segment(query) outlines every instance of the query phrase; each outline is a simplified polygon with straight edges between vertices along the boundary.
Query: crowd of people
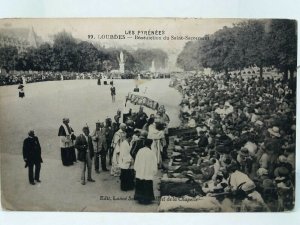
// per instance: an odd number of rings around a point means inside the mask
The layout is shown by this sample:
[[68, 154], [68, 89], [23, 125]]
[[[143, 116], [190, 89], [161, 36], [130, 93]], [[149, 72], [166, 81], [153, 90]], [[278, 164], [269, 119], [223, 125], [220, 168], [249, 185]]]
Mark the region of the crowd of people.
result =
[[97, 79], [101, 78], [105, 76], [110, 79], [137, 79], [138, 77], [141, 79], [150, 79], [150, 78], [154, 79], [159, 78], [161, 79], [166, 78], [170, 78], [170, 74], [152, 74], [148, 73], [144, 74], [140, 73], [134, 73], [116, 74], [112, 73], [94, 72], [79, 72], [57, 71], [15, 71], [15, 72], [4, 75], [0, 73], [0, 86], [10, 85], [14, 85], [22, 83], [25, 78], [26, 83], [31, 83], [49, 81], [67, 80], [90, 79]]
[[[290, 210], [294, 207], [295, 193], [295, 153], [296, 131], [296, 98], [290, 87], [280, 79], [233, 76], [229, 79], [224, 76], [215, 77], [194, 75], [172, 81], [174, 87], [180, 91], [183, 97], [180, 108], [181, 129], [194, 131], [194, 136], [176, 135], [173, 131], [174, 147], [170, 161], [168, 160], [169, 132], [168, 125], [170, 121], [163, 105], [159, 106], [155, 114], [147, 115], [141, 106], [138, 112], [121, 113], [120, 109], [112, 119], [108, 117], [105, 121], [97, 122], [91, 133], [87, 125], [83, 127], [82, 134], [75, 134], [69, 123], [70, 119], [64, 118], [58, 132], [60, 138], [61, 156], [63, 166], [71, 166], [78, 161], [81, 165], [81, 184], [86, 186], [86, 182], [96, 182], [92, 177], [92, 167], [96, 174], [100, 173], [100, 165], [103, 172], [107, 172], [120, 179], [120, 187], [122, 191], [135, 190], [135, 200], [142, 204], [151, 203], [154, 198], [153, 181], [158, 169], [163, 167], [170, 177], [188, 177], [187, 185], [193, 189], [192, 195], [213, 196], [223, 204], [236, 210], [247, 211], [283, 211]], [[35, 148], [40, 149], [40, 145], [31, 130], [28, 139], [24, 145], [24, 161], [29, 165], [29, 182], [34, 185], [34, 178], [40, 183], [39, 176], [40, 164], [42, 162], [40, 150], [39, 155], [34, 157], [33, 163], [28, 161], [28, 143], [35, 144]], [[177, 185], [170, 184], [161, 187], [161, 195], [170, 194], [173, 185], [175, 195], [179, 193], [186, 194], [186, 190]], [[36, 164], [36, 177], [33, 176], [33, 168]], [[167, 160], [169, 167], [163, 164]]]
[[13, 85], [23, 83], [24, 79], [26, 83], [31, 83], [49, 81], [67, 80], [86, 79], [96, 79], [100, 77], [101, 77], [102, 73], [98, 73], [94, 72], [95, 73], [81, 72], [70, 72], [62, 71], [64, 72], [56, 71], [32, 71], [28, 72], [16, 71], [17, 72], [5, 75], [0, 75], [0, 86], [9, 85]]
[[[71, 166], [78, 160], [81, 165], [81, 184], [84, 185], [88, 182], [96, 182], [92, 177], [92, 168], [95, 168], [95, 174], [100, 174], [100, 164], [103, 172], [110, 172], [111, 175], [120, 178], [120, 190], [126, 191], [135, 189], [135, 199], [142, 204], [150, 204], [154, 199], [153, 180], [158, 168], [161, 167], [162, 160], [167, 159], [166, 152], [168, 145], [168, 136], [167, 127], [169, 122], [169, 118], [165, 111], [164, 106], [160, 106], [156, 114], [152, 114], [148, 117], [141, 106], [138, 112], [130, 112], [122, 115], [119, 109], [113, 121], [109, 118], [102, 122], [96, 122], [96, 127], [90, 133], [90, 129], [87, 125], [83, 127], [82, 134], [75, 135], [73, 130], [69, 123], [69, 118], [64, 118], [58, 132], [60, 139], [62, 165], [67, 166]], [[107, 167], [110, 166], [110, 171]]]
[[[205, 76], [191, 76], [174, 82], [175, 86], [184, 95], [181, 103], [180, 116], [183, 128], [196, 130], [196, 136], [192, 138], [183, 138], [179, 136], [175, 140], [175, 156], [182, 154], [182, 143], [184, 142], [188, 145], [197, 144], [196, 148], [192, 155], [190, 170], [185, 176], [189, 177], [199, 177], [202, 188], [201, 195], [216, 196], [221, 201], [230, 199], [239, 203], [239, 210], [248, 211], [280, 211], [291, 210], [294, 205], [295, 165], [296, 119], [296, 98], [289, 86], [278, 79], [234, 76], [229, 79], [224, 76], [217, 77]], [[206, 171], [198, 169], [206, 167]]]

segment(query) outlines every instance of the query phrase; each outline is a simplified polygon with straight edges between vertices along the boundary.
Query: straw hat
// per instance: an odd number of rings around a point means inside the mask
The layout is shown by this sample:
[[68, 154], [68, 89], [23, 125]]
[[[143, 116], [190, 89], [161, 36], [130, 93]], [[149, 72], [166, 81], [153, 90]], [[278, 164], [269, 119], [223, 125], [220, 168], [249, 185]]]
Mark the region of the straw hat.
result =
[[188, 123], [188, 126], [191, 127], [196, 127], [196, 121], [194, 119], [190, 119]]
[[192, 177], [194, 177], [194, 173], [190, 170], [188, 171], [187, 172], [186, 176], [194, 178]]
[[241, 148], [241, 150], [239, 152], [239, 154], [242, 156], [246, 156], [244, 157], [249, 156], [249, 150], [246, 148], [245, 147]]
[[287, 161], [287, 157], [283, 155], [280, 155], [278, 158], [279, 162], [284, 163], [288, 162]]
[[275, 181], [283, 181], [287, 178], [285, 177], [277, 177], [276, 176]]
[[273, 127], [268, 129], [268, 132], [272, 135], [277, 137], [281, 137], [280, 133], [278, 132], [280, 131], [278, 127], [274, 126]]
[[264, 168], [259, 168], [257, 171], [257, 175], [259, 176], [268, 175], [268, 170]]
[[229, 102], [227, 100], [224, 105], [225, 106], [231, 107], [229, 106], [231, 106]]
[[258, 120], [254, 123], [256, 124], [254, 125], [263, 126], [264, 123], [262, 121]]

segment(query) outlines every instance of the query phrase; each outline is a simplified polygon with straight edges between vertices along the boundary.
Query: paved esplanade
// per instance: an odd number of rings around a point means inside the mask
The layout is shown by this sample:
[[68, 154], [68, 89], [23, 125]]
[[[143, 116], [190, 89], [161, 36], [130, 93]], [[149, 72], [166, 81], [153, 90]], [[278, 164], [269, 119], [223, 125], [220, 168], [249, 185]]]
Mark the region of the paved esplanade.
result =
[[[132, 80], [115, 80], [116, 92], [116, 102], [112, 104], [109, 86], [98, 86], [96, 80], [76, 80], [72, 81], [58, 81], [27, 84], [25, 88], [25, 99], [18, 99], [17, 86], [0, 87], [0, 116], [1, 170], [2, 200], [7, 209], [22, 210], [36, 210], [89, 211], [156, 211], [157, 203], [148, 206], [138, 205], [134, 200], [116, 200], [133, 198], [134, 191], [122, 192], [120, 188], [119, 178], [110, 176], [109, 172], [97, 174], [92, 174], [97, 183], [88, 183], [84, 187], [80, 183], [80, 172], [79, 163], [69, 167], [63, 167], [61, 163], [59, 144], [57, 133], [63, 117], [68, 116], [76, 135], [80, 133], [83, 125], [87, 123], [93, 129], [97, 120], [103, 120], [108, 116], [113, 117], [119, 107], [122, 111], [126, 94], [134, 89], [136, 83]], [[171, 125], [177, 126], [179, 122], [178, 115], [179, 111], [178, 106], [181, 98], [179, 93], [174, 89], [168, 87], [169, 80], [140, 81], [140, 91], [145, 92], [149, 97], [165, 105], [171, 120]], [[42, 183], [34, 186], [28, 184], [27, 171], [24, 167], [22, 152], [22, 145], [29, 129], [34, 129], [42, 146], [42, 155], [44, 162], [41, 169], [41, 177]], [[99, 200], [100, 196], [115, 196], [115, 200]], [[159, 195], [156, 189], [154, 194]]]

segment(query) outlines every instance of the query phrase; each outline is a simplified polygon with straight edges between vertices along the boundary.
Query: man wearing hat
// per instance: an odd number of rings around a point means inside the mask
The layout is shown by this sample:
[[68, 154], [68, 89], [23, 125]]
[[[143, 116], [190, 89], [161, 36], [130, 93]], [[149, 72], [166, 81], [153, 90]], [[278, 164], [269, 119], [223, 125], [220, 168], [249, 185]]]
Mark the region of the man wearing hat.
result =
[[207, 127], [205, 126], [201, 126], [203, 127], [198, 127], [196, 128], [198, 135], [199, 139], [198, 140], [198, 145], [201, 150], [205, 150], [206, 146], [207, 148], [208, 143], [208, 139], [206, 135], [207, 131]]
[[101, 154], [101, 166], [103, 171], [108, 171], [106, 167], [106, 161], [107, 149], [106, 132], [106, 128], [104, 127], [104, 123], [97, 122], [96, 124], [96, 128], [93, 132], [91, 136], [93, 137], [93, 141], [96, 143], [94, 163], [95, 163], [95, 169], [96, 173], [99, 173], [99, 158]]
[[193, 171], [189, 170], [188, 172], [187, 170], [186, 176], [188, 179], [186, 182], [186, 184], [192, 184], [196, 183], [195, 179], [195, 175], [194, 175]]
[[232, 105], [227, 101], [226, 101], [224, 105], [225, 115], [229, 115], [229, 114], [233, 113], [234, 109]]
[[228, 184], [231, 190], [235, 192], [240, 190], [240, 188], [244, 185], [250, 185], [255, 183], [249, 178], [247, 174], [243, 173], [242, 172], [238, 170], [238, 164], [234, 163], [232, 163], [228, 168], [229, 176], [228, 180]]
[[89, 134], [89, 128], [88, 126], [84, 126], [82, 130], [84, 134], [79, 135], [76, 139], [75, 146], [78, 151], [78, 159], [81, 163], [81, 180], [82, 186], [86, 184], [85, 177], [86, 169], [87, 171], [87, 181], [94, 182], [96, 181], [92, 179], [91, 173], [92, 169], [92, 160], [94, 156], [94, 150], [91, 136]]
[[106, 118], [105, 122], [106, 138], [107, 145], [108, 149], [109, 165], [111, 165], [111, 154], [112, 156], [111, 151], [112, 153], [111, 145], [114, 133], [112, 126], [112, 122], [111, 118]]
[[268, 131], [271, 136], [271, 137], [275, 137], [280, 138], [281, 136], [279, 132], [280, 131], [278, 127], [277, 126], [273, 126], [273, 127], [268, 129]]
[[114, 116], [114, 120], [115, 120], [112, 124], [112, 128], [114, 133], [118, 131], [119, 129], [120, 124], [119, 119], [120, 121], [120, 115], [118, 114]]
[[241, 211], [246, 212], [254, 212], [271, 211], [265, 203], [260, 193], [255, 190], [256, 187], [254, 183], [245, 183], [245, 184], [241, 186], [241, 190], [244, 191], [245, 195], [245, 197], [242, 202], [241, 207]]
[[[28, 167], [28, 172], [29, 182], [31, 185], [35, 185], [34, 179], [37, 182], [42, 182], [39, 180], [40, 176], [40, 172], [41, 164], [43, 161], [41, 157], [41, 147], [39, 142], [38, 137], [36, 137], [33, 130], [28, 131], [28, 137], [24, 140], [23, 145], [23, 158], [25, 162], [25, 168]], [[33, 167], [35, 167], [35, 173], [33, 173]]]
[[291, 164], [287, 161], [287, 157], [285, 155], [281, 155], [279, 156], [277, 161], [278, 161], [274, 167], [275, 168], [274, 173], [275, 174], [277, 169], [281, 168], [282, 167], [286, 168], [289, 172], [287, 172], [291, 175], [293, 172], [293, 168]]
[[226, 116], [226, 114], [227, 116], [226, 111], [224, 107], [224, 103], [223, 102], [219, 102], [221, 103], [216, 105], [216, 106], [220, 106], [219, 107], [215, 109], [215, 114], [216, 112], [219, 116], [220, 114], [221, 119], [223, 120]]
[[247, 148], [243, 147], [242, 147], [240, 151], [238, 153], [237, 158], [237, 162], [239, 163], [241, 170], [242, 171], [246, 173], [246, 174], [250, 174], [251, 173], [252, 163], [252, 159]]
[[135, 127], [139, 129], [142, 129], [145, 124], [147, 123], [147, 119], [148, 117], [146, 113], [145, 114], [143, 106], [140, 106], [139, 111], [136, 115], [135, 122], [134, 120], [135, 124]]
[[19, 91], [19, 97], [21, 98], [25, 97], [24, 88], [24, 86], [21, 82], [18, 87]]
[[281, 171], [279, 171], [277, 172], [275, 180], [277, 189], [278, 201], [277, 211], [288, 211], [293, 209], [295, 203], [294, 188], [294, 187], [289, 177], [288, 170], [284, 170], [282, 167]]
[[111, 84], [111, 88], [110, 88], [112, 100], [112, 102], [115, 102], [116, 90], [116, 89], [113, 84], [112, 82]]

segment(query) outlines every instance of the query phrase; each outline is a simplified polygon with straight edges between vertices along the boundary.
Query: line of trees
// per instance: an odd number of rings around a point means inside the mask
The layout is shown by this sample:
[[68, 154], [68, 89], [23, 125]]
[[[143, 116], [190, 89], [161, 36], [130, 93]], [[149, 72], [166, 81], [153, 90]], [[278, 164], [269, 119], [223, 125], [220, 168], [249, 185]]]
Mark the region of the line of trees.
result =
[[70, 34], [66, 32], [60, 32], [54, 36], [54, 41], [53, 45], [46, 43], [41, 44], [38, 48], [28, 48], [27, 51], [18, 53], [17, 48], [16, 47], [10, 46], [0, 48], [0, 68], [4, 68], [8, 71], [13, 70], [17, 70], [52, 71], [71, 71], [78, 72], [105, 71], [107, 72], [119, 69], [119, 60], [120, 52], [123, 51], [125, 62], [125, 70], [129, 72], [133, 72], [149, 70], [154, 59], [156, 68], [164, 68], [167, 60], [168, 56], [165, 52], [159, 49], [138, 49], [130, 52], [124, 49], [118, 48], [105, 48], [100, 46], [96, 46], [89, 42], [77, 40]]
[[260, 68], [260, 75], [263, 76], [263, 67], [274, 67], [284, 73], [284, 80], [287, 80], [289, 71], [292, 80], [297, 67], [297, 24], [295, 20], [284, 20], [276, 19], [274, 20], [249, 20], [236, 24], [232, 27], [224, 27], [213, 34], [202, 40], [190, 42], [186, 43], [184, 48], [177, 58], [177, 65], [187, 71], [198, 71], [204, 68], [210, 68], [214, 71], [219, 72], [224, 72], [226, 76], [230, 70], [240, 70], [252, 66], [256, 66]]

